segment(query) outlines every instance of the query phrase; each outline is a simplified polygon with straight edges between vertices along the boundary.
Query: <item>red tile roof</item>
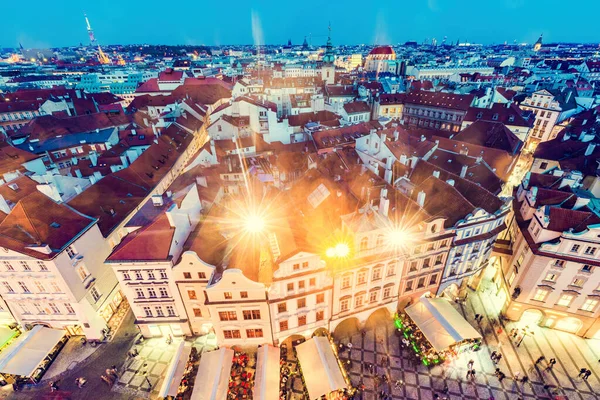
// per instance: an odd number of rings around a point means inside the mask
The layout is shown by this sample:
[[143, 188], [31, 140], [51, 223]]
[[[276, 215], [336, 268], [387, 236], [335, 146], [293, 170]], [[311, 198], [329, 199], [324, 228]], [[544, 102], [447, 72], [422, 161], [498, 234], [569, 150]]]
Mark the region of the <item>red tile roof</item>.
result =
[[345, 111], [349, 114], [363, 113], [370, 112], [370, 106], [365, 102], [360, 101], [356, 101], [354, 102], [350, 102], [343, 105]]
[[113, 251], [107, 259], [109, 262], [132, 261], [157, 261], [170, 259], [169, 253], [175, 229], [171, 225], [165, 212], [158, 215], [154, 221], [127, 235], [123, 240]]
[[505, 151], [512, 154], [516, 154], [521, 149], [523, 142], [511, 131], [502, 123], [498, 122], [478, 120], [451, 138], [454, 140], [474, 144], [489, 148], [493, 148]]
[[421, 90], [408, 93], [406, 97], [405, 104], [410, 104], [419, 105], [437, 108], [442, 108], [462, 110], [466, 111], [472, 104], [474, 97], [472, 94], [466, 95], [454, 94], [439, 92], [419, 91]]

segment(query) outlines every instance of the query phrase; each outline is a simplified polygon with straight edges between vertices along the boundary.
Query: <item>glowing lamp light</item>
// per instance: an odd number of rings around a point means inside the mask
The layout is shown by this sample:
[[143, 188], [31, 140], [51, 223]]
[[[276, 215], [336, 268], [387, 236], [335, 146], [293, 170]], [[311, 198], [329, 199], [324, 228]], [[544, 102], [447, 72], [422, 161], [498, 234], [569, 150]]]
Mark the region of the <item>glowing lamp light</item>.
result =
[[399, 229], [394, 229], [389, 232], [388, 237], [389, 242], [391, 245], [396, 247], [404, 245], [409, 238], [409, 236], [406, 231]]
[[350, 251], [350, 249], [348, 245], [344, 243], [339, 243], [341, 244], [336, 245], [335, 250], [337, 257], [345, 257], [349, 255]]
[[264, 230], [265, 226], [265, 222], [263, 218], [258, 215], [250, 215], [245, 218], [245, 229], [247, 232], [255, 234], [260, 232]]
[[326, 250], [326, 255], [328, 258], [332, 258], [336, 256], [336, 253], [335, 248], [331, 247]]

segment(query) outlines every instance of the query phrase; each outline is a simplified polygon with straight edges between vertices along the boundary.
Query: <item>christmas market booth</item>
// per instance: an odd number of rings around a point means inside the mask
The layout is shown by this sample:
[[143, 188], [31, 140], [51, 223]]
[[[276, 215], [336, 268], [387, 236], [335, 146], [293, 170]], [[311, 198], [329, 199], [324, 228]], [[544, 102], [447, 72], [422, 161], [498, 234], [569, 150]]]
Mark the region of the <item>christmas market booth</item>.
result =
[[296, 346], [296, 352], [305, 385], [310, 399], [320, 399], [324, 396], [330, 400], [347, 398], [348, 391], [352, 391], [348, 376], [342, 364], [337, 356], [337, 351], [335, 346], [328, 337], [316, 336]]
[[280, 397], [280, 348], [266, 344], [258, 348], [257, 356], [257, 360], [253, 393], [253, 399], [258, 400], [278, 400]]
[[223, 347], [217, 350], [202, 353], [191, 397], [192, 400], [223, 400], [227, 398], [229, 387], [229, 383], [232, 364], [233, 366], [234, 350]]
[[187, 388], [187, 385], [180, 385], [186, 373], [192, 370], [193, 364], [190, 357], [192, 353], [193, 348], [191, 343], [182, 340], [179, 344], [175, 354], [167, 370], [167, 372], [159, 393], [159, 398], [176, 398], [177, 396], [182, 397], [182, 389]]
[[0, 372], [2, 379], [8, 383], [23, 383], [30, 382], [37, 383], [47, 370], [67, 341], [66, 331], [48, 328], [40, 325], [35, 325], [31, 330], [24, 333], [15, 340], [0, 353]]
[[416, 303], [409, 306], [403, 312], [395, 316], [395, 325], [401, 336], [400, 340], [404, 347], [411, 347], [424, 365], [435, 365], [453, 358], [466, 351], [475, 351], [480, 348], [482, 336], [463, 317], [446, 298], [437, 298], [421, 297]]

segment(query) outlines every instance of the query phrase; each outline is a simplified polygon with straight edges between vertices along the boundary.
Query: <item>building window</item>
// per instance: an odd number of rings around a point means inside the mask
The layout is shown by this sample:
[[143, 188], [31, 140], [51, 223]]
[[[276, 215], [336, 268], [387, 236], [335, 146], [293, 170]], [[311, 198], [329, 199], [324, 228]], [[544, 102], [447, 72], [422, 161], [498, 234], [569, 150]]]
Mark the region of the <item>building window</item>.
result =
[[283, 331], [288, 330], [288, 321], [286, 320], [284, 321], [280, 321], [279, 324], [280, 331]]
[[40, 281], [34, 281], [34, 285], [35, 285], [37, 290], [39, 293], [43, 293], [45, 292], [45, 288], [44, 287]]
[[389, 263], [387, 267], [387, 277], [389, 277], [395, 275], [395, 264], [393, 263]]
[[372, 280], [377, 280], [381, 278], [381, 267], [380, 267], [373, 269], [373, 273]]
[[560, 268], [564, 268], [565, 262], [564, 260], [558, 260], [558, 259], [554, 261], [553, 266], [554, 267]]
[[322, 310], [320, 310], [316, 312], [316, 321], [320, 321], [324, 319], [324, 311]]
[[137, 280], [143, 280], [143, 277], [141, 271], [135, 271], [135, 275]]
[[130, 275], [128, 271], [122, 271], [123, 280], [129, 280], [131, 279]]
[[218, 313], [220, 321], [233, 321], [237, 320], [237, 315], [235, 311], [221, 311]]
[[84, 265], [80, 265], [77, 269], [77, 272], [82, 282], [86, 280], [86, 278], [90, 275]]
[[422, 277], [418, 279], [417, 289], [422, 288], [425, 286], [425, 277]]
[[423, 267], [421, 268], [429, 268], [430, 266], [430, 259], [428, 258], [426, 259], [425, 259], [423, 263]]
[[368, 248], [368, 239], [367, 237], [363, 237], [360, 243], [360, 251], [366, 251]]
[[263, 333], [262, 329], [247, 329], [246, 332], [247, 338], [261, 338], [263, 337]]
[[316, 278], [310, 278], [309, 280], [309, 284], [311, 287], [316, 285]]
[[200, 308], [195, 308], [197, 307], [193, 308], [194, 317], [202, 317], [202, 313]]
[[66, 248], [66, 252], [70, 259], [73, 259], [77, 254], [75, 248], [71, 245]]
[[98, 301], [102, 296], [96, 287], [94, 286], [91, 291], [90, 291], [92, 295], [92, 299], [94, 299], [94, 302]]
[[175, 310], [173, 306], [167, 305], [166, 307], [168, 315], [169, 316], [176, 316]]
[[159, 271], [160, 275], [160, 278], [163, 279], [167, 279], [167, 275], [166, 270], [161, 270]]
[[392, 296], [392, 288], [391, 286], [389, 287], [384, 288], [383, 294], [383, 298], [386, 299]]
[[25, 283], [20, 281], [21, 282], [18, 282], [19, 285], [21, 289], [24, 293], [30, 293], [30, 292]]
[[3, 263], [5, 267], [6, 271], [14, 271], [14, 268], [10, 262], [6, 261], [3, 262]]
[[240, 331], [238, 330], [224, 330], [223, 332], [225, 340], [226, 339], [239, 339], [241, 338]]
[[325, 297], [323, 293], [320, 293], [316, 295], [316, 302], [317, 304], [324, 303], [325, 299]]
[[206, 273], [204, 272], [198, 272], [198, 278], [200, 279], [204, 279], [202, 280], [206, 279]]
[[372, 303], [377, 302], [377, 292], [375, 291], [371, 291], [369, 295], [369, 302]]
[[143, 289], [139, 288], [136, 288], [135, 290], [137, 298], [145, 298], [145, 295]]
[[195, 290], [187, 290], [188, 296], [190, 300], [197, 300], [197, 296]]
[[591, 265], [584, 265], [581, 270], [582, 272], [591, 273], [593, 269], [593, 266]]
[[300, 264], [293, 264], [293, 271], [297, 271], [300, 270]]
[[585, 251], [585, 255], [594, 255], [596, 251], [596, 248], [594, 247], [588, 246]]
[[21, 261], [20, 263], [23, 268], [24, 271], [31, 271], [31, 267], [29, 265], [26, 261]]
[[168, 292], [166, 288], [164, 287], [160, 287], [159, 290], [160, 296], [163, 297], [168, 297]]
[[340, 311], [343, 312], [348, 311], [349, 307], [349, 300], [347, 299], [345, 299], [340, 301]]
[[155, 278], [154, 272], [152, 271], [147, 271], [149, 281], [150, 280], [154, 280]]
[[345, 289], [350, 287], [351, 283], [351, 275], [345, 275], [342, 280], [342, 289]]
[[412, 261], [410, 264], [409, 271], [409, 273], [413, 273], [417, 271], [417, 263], [416, 261]]
[[14, 293], [14, 291], [8, 282], [4, 281], [3, 283], [2, 281], [5, 291], [8, 293]]
[[148, 288], [148, 294], [150, 298], [156, 298], [156, 292], [154, 288]]
[[580, 248], [580, 245], [576, 244], [574, 244], [571, 249], [570, 251], [573, 252], [578, 252]]
[[437, 265], [438, 265], [442, 264], [443, 260], [443, 255], [439, 254], [441, 255], [436, 256], [435, 263]]
[[413, 290], [413, 282], [415, 281], [409, 280], [411, 281], [407, 281], [405, 287], [405, 292], [409, 292]]
[[150, 307], [148, 306], [144, 306], [143, 309], [146, 317], [153, 317], [152, 311]]
[[230, 300], [228, 299], [232, 299], [232, 293], [230, 292], [224, 292], [224, 298]]
[[437, 283], [437, 279], [438, 275], [436, 274], [435, 274], [431, 276], [430, 280], [429, 285], [433, 285]]
[[303, 262], [302, 264], [302, 268], [304, 269], [308, 268], [309, 264], [308, 262]]
[[62, 292], [60, 288], [56, 282], [55, 281], [51, 281], [51, 285], [53, 293], [60, 293]]
[[298, 326], [302, 326], [306, 325], [306, 315], [300, 315], [302, 316], [298, 316]]
[[573, 295], [566, 294], [562, 294], [560, 298], [557, 303], [557, 305], [567, 307], [569, 307], [574, 297]]
[[241, 291], [240, 293], [240, 297], [243, 298], [248, 298], [248, 292], [246, 291]]
[[306, 300], [305, 298], [301, 298], [297, 300], [297, 308], [304, 308], [306, 305]]
[[163, 310], [161, 306], [155, 306], [155, 310], [157, 317], [164, 317], [164, 315]]
[[586, 300], [583, 305], [582, 304], [581, 310], [586, 311], [593, 312], [598, 304], [598, 300], [592, 299], [586, 299]]
[[184, 279], [191, 279], [192, 277], [190, 272], [184, 272], [183, 275], [184, 275]]
[[357, 281], [359, 285], [367, 283], [366, 282], [366, 271], [362, 271], [358, 273]]
[[383, 246], [384, 244], [384, 236], [382, 235], [378, 235], [377, 238], [376, 243], [376, 247], [378, 248]]
[[305, 281], [303, 280], [301, 281], [299, 281], [298, 284], [298, 288], [300, 289], [304, 289], [305, 287]]
[[294, 284], [292, 283], [288, 283], [287, 285], [287, 289], [288, 293], [289, 291], [293, 291], [294, 289]]
[[48, 271], [48, 269], [44, 262], [40, 261], [38, 261], [37, 264], [41, 272], [42, 271]]
[[75, 314], [75, 311], [72, 306], [68, 303], [64, 303], [64, 306], [67, 311], [68, 314]]
[[556, 282], [558, 275], [553, 273], [548, 273], [544, 279], [546, 281], [552, 282]]
[[581, 278], [575, 278], [572, 283], [571, 285], [580, 288], [584, 286], [585, 280]]
[[244, 310], [243, 312], [243, 316], [244, 320], [256, 320], [261, 318], [260, 315], [260, 310]]
[[533, 300], [540, 301], [544, 302], [548, 293], [548, 290], [540, 289], [539, 288], [536, 292], [536, 293], [533, 298]]

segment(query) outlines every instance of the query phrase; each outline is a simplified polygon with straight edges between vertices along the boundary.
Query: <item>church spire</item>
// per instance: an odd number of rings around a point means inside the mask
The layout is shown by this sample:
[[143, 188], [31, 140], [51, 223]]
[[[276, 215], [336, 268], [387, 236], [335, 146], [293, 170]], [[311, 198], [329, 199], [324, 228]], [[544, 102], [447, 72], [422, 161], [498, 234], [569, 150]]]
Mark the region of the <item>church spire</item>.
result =
[[328, 31], [328, 39], [327, 41], [325, 53], [323, 57], [323, 62], [328, 63], [332, 63], [335, 61], [335, 57], [333, 49], [333, 47], [331, 39], [331, 25], [329, 22]]

